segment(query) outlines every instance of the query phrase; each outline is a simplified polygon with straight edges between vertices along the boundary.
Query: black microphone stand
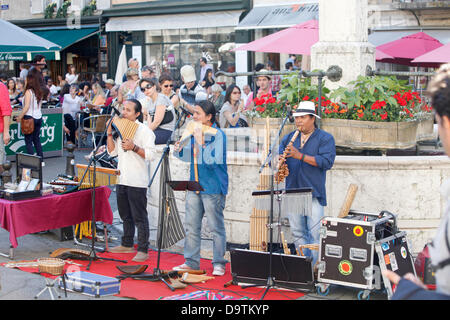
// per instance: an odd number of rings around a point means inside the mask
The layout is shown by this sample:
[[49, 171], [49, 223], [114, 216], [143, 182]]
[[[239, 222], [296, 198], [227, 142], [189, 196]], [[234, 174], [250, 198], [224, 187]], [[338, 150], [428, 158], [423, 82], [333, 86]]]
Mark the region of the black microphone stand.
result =
[[[160, 206], [159, 211], [158, 232], [159, 236], [157, 240], [158, 253], [157, 256], [157, 265], [154, 269], [152, 274], [144, 276], [146, 280], [153, 281], [162, 281], [172, 291], [176, 290], [163, 278], [168, 276], [166, 274], [165, 276], [160, 268], [160, 262], [162, 243], [164, 228], [164, 220], [167, 208], [167, 198], [166, 185], [168, 181], [167, 176], [167, 167], [169, 162], [168, 158], [170, 150], [170, 144], [173, 144], [175, 142], [173, 137], [181, 119], [184, 117], [182, 115], [178, 117], [176, 122], [174, 131], [173, 131], [171, 136], [168, 140], [165, 147], [164, 147], [162, 155], [156, 167], [152, 177], [149, 183], [148, 188], [150, 188], [161, 165], [164, 161], [164, 170], [161, 170], [161, 182], [162, 192], [160, 202]], [[183, 113], [187, 112], [183, 108]]]
[[[275, 193], [274, 186], [274, 171], [272, 168], [270, 176], [270, 210], [268, 227], [270, 231], [269, 236], [269, 273], [266, 285], [266, 289], [260, 299], [263, 300], [269, 289], [275, 287], [272, 268], [273, 262], [273, 231], [274, 223], [273, 225], [274, 205], [274, 197]], [[277, 135], [269, 150], [266, 158], [259, 170], [260, 174], [266, 166], [270, 161], [273, 151], [274, 147], [278, 144], [280, 137], [286, 123], [291, 117], [291, 111], [287, 109], [287, 113], [280, 127]], [[258, 285], [245, 286], [248, 287], [253, 287]], [[276, 191], [279, 192], [279, 190]]]
[[[95, 202], [96, 184], [96, 163], [98, 159], [96, 154], [106, 133], [109, 127], [112, 123], [112, 117], [108, 122], [104, 130], [97, 146], [94, 150], [87, 167], [79, 183], [78, 187], [80, 187], [85, 177], [91, 166], [93, 166], [93, 174], [92, 197], [92, 220], [91, 227], [92, 225], [91, 246], [91, 250], [89, 256], [89, 262], [86, 269], [89, 270], [91, 265], [94, 260], [100, 260], [98, 259], [104, 260], [120, 262], [127, 263], [127, 261], [123, 260], [108, 258], [101, 257], [97, 256], [95, 246], [95, 235], [94, 235], [96, 228], [95, 208], [96, 208]], [[113, 108], [116, 114], [120, 116], [120, 114], [116, 108]], [[105, 238], [106, 240], [107, 235], [105, 233]]]

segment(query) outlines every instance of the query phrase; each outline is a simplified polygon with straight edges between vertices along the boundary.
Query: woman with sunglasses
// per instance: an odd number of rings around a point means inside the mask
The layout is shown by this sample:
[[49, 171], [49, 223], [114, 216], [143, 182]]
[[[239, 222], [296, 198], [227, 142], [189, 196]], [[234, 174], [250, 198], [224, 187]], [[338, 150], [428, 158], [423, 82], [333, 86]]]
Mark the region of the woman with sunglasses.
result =
[[233, 128], [248, 127], [248, 122], [246, 117], [242, 114], [244, 107], [244, 103], [242, 98], [241, 100], [241, 91], [239, 87], [235, 84], [231, 84], [226, 91], [225, 98], [225, 102], [220, 110], [219, 120], [221, 128]]
[[145, 97], [139, 101], [143, 105], [144, 118], [147, 122], [148, 127], [153, 131], [156, 137], [155, 144], [166, 144], [175, 128], [176, 118], [174, 108], [170, 99], [165, 95], [157, 91], [156, 83], [151, 79], [144, 78], [139, 81], [140, 90], [144, 93]]
[[160, 84], [161, 93], [165, 95], [171, 100], [172, 104], [175, 108], [177, 108], [179, 104], [179, 98], [175, 91], [173, 90], [174, 88], [173, 79], [170, 75], [166, 74], [164, 74], [159, 77], [159, 86]]

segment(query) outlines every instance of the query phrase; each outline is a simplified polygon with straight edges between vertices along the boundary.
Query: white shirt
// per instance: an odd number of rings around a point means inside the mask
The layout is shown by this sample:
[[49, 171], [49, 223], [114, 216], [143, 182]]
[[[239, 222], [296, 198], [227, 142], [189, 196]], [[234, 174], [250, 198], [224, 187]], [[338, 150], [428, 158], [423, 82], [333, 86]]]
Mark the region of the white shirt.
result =
[[81, 111], [80, 110], [82, 99], [82, 98], [76, 95], [74, 99], [70, 94], [66, 94], [65, 93], [62, 107], [63, 109], [63, 114], [70, 114], [74, 120], [75, 118], [76, 120], [76, 113]]
[[155, 135], [152, 130], [142, 123], [135, 121], [140, 125], [136, 131], [133, 141], [137, 146], [144, 149], [145, 153], [145, 159], [140, 156], [135, 152], [131, 150], [125, 152], [121, 145], [122, 141], [119, 136], [115, 142], [115, 147], [112, 152], [108, 152], [110, 156], [118, 156], [118, 169], [120, 173], [117, 184], [133, 187], [143, 188], [147, 188], [150, 180], [149, 167], [149, 161], [152, 160], [155, 154]]
[[51, 94], [52, 95], [56, 95], [58, 94], [58, 90], [56, 86], [55, 85], [51, 85], [51, 88], [50, 86], [49, 90]]
[[33, 117], [34, 119], [38, 119], [42, 118], [42, 114], [41, 109], [42, 102], [41, 100], [38, 104], [36, 97], [34, 93], [31, 89], [28, 90], [31, 92], [30, 105], [26, 113], [26, 115]]
[[72, 84], [77, 82], [78, 80], [78, 76], [77, 74], [73, 75], [69, 73], [67, 73], [65, 77], [65, 81], [66, 80], [68, 84]]

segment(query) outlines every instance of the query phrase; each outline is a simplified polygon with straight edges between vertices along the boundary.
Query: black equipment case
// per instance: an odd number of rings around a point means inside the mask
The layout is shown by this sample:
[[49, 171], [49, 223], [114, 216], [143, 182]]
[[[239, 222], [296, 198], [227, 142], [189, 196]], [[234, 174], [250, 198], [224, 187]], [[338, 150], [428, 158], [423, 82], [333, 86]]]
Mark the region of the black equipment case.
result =
[[[16, 174], [17, 182], [20, 181], [22, 169], [26, 168], [31, 170], [31, 178], [35, 179], [39, 179], [40, 189], [42, 188], [42, 180], [43, 182], [42, 173], [42, 160], [39, 156], [17, 153], [16, 156]], [[31, 191], [13, 192], [9, 192], [3, 191], [3, 195], [4, 199], [9, 200], [21, 200], [39, 197], [41, 196], [41, 190], [29, 190]]]
[[[387, 211], [383, 211], [379, 213], [370, 213], [351, 210], [345, 218], [331, 217], [324, 217], [321, 222], [318, 267], [318, 287], [333, 284], [347, 286], [362, 289], [365, 297], [372, 290], [381, 288], [381, 270], [386, 269], [386, 265], [379, 262], [380, 257], [384, 258], [380, 251], [384, 243], [394, 239], [401, 238], [400, 242], [406, 243], [406, 237], [405, 233], [398, 234], [395, 215]], [[412, 259], [409, 264], [402, 264], [394, 271], [398, 273], [404, 270], [411, 273]], [[411, 257], [408, 245], [404, 245], [402, 251], [407, 250], [407, 257]], [[383, 279], [385, 286], [390, 283]], [[392, 293], [388, 289], [388, 295]]]

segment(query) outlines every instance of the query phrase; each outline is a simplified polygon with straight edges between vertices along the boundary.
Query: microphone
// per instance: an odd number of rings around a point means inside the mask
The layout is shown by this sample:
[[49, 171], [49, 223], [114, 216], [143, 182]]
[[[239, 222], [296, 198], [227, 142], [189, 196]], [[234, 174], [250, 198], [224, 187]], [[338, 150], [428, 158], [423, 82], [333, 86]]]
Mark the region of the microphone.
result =
[[289, 105], [287, 105], [287, 113], [289, 120], [289, 122], [294, 123], [295, 120], [294, 119], [292, 112], [291, 106]]
[[182, 106], [180, 104], [179, 107], [182, 111], [184, 114], [188, 115], [193, 116], [193, 114]]
[[121, 113], [120, 112], [115, 106], [111, 105], [112, 108], [114, 112], [117, 116], [121, 117]]

